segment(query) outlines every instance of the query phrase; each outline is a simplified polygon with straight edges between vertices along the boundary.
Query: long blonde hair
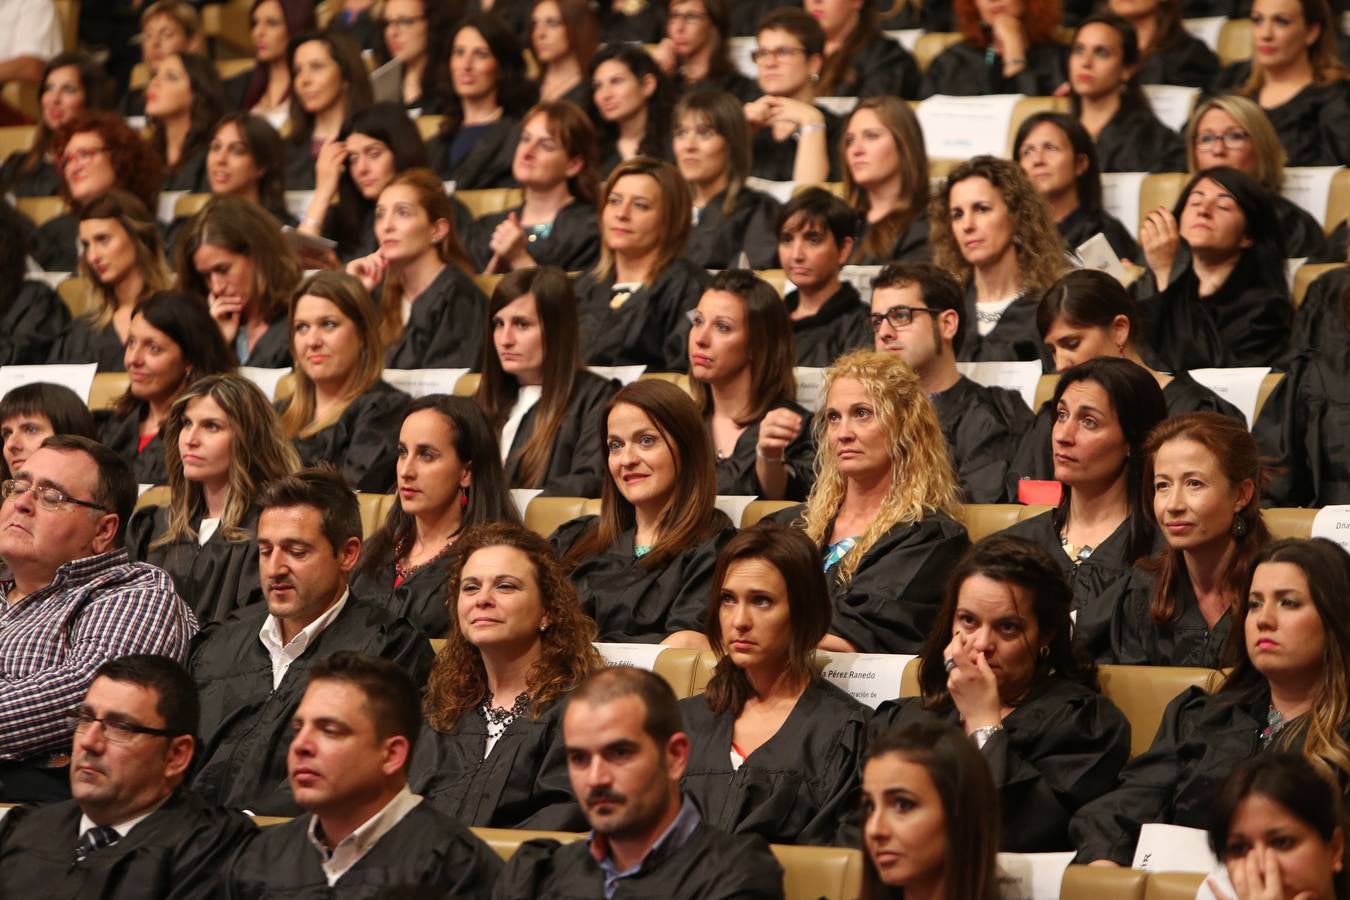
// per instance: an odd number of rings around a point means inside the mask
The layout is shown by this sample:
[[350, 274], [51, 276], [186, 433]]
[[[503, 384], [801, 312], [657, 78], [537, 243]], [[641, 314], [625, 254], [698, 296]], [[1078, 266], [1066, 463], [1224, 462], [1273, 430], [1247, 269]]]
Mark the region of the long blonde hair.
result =
[[[891, 462], [891, 483], [880, 509], [852, 548], [839, 563], [838, 578], [848, 584], [863, 557], [882, 535], [898, 523], [916, 523], [936, 510], [957, 518], [960, 511], [960, 491], [947, 446], [932, 404], [913, 370], [895, 355], [861, 349], [840, 357], [825, 373], [822, 395], [827, 397], [834, 384], [843, 378], [858, 381], [871, 399], [876, 417], [888, 436], [887, 452]], [[808, 498], [799, 523], [808, 536], [823, 547], [831, 525], [846, 498], [847, 483], [828, 444], [826, 413], [818, 411], [811, 426], [817, 447], [815, 484]]]

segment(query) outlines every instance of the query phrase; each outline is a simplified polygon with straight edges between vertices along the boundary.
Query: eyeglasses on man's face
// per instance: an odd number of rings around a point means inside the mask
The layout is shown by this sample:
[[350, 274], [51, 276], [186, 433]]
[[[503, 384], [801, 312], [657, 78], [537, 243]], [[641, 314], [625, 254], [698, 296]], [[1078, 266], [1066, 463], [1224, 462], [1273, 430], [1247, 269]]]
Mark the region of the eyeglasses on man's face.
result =
[[84, 733], [96, 723], [101, 724], [104, 736], [111, 743], [127, 743], [133, 740], [139, 735], [147, 735], [171, 738], [177, 736], [170, 730], [145, 726], [119, 715], [113, 714], [103, 717], [96, 716], [88, 709], [79, 709], [64, 713], [63, 718], [76, 734]]
[[913, 321], [916, 313], [939, 314], [942, 310], [928, 308], [899, 305], [890, 308], [881, 314], [873, 314], [868, 317], [871, 327], [874, 332], [878, 331], [884, 322], [897, 329], [909, 326]]
[[36, 486], [25, 480], [8, 479], [0, 483], [0, 502], [33, 490], [38, 505], [49, 511], [60, 511], [66, 508], [68, 504], [105, 512], [113, 512], [104, 506], [90, 501], [79, 500], [70, 496], [60, 489], [52, 486]]

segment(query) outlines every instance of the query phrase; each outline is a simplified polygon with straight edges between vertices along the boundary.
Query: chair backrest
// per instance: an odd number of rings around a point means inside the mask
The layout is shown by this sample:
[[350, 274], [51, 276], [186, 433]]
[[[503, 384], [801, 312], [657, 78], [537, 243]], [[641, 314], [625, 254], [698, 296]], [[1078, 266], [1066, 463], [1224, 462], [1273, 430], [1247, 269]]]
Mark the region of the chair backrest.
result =
[[1276, 387], [1285, 377], [1285, 372], [1271, 372], [1264, 376], [1258, 390], [1257, 399], [1253, 409], [1253, 423], [1259, 418], [1262, 410]]
[[14, 153], [27, 151], [31, 146], [37, 131], [37, 126], [31, 125], [0, 127], [0, 162], [4, 161], [7, 157]]
[[178, 218], [189, 218], [196, 215], [212, 198], [212, 193], [190, 193], [182, 196], [175, 202], [174, 215]]
[[1350, 170], [1342, 169], [1333, 176], [1329, 189], [1328, 202], [1323, 223], [1324, 229], [1328, 234], [1332, 231], [1350, 216]]
[[1008, 156], [1016, 159], [1016, 149], [1013, 145], [1018, 131], [1024, 121], [1031, 116], [1041, 112], [1071, 113], [1071, 102], [1068, 97], [1044, 96], [1030, 96], [1018, 101], [1014, 107], [1009, 122], [1007, 137]]
[[138, 510], [144, 508], [154, 506], [167, 506], [171, 498], [171, 492], [168, 485], [156, 485], [148, 489], [139, 495], [134, 508]]
[[1102, 694], [1114, 702], [1131, 724], [1131, 756], [1137, 756], [1151, 745], [1167, 704], [1188, 687], [1197, 686], [1210, 691], [1214, 685], [1217, 673], [1211, 669], [1196, 667], [1102, 665], [1097, 668]]
[[1038, 381], [1034, 399], [1034, 407], [1033, 412], [1037, 412], [1044, 404], [1052, 399], [1060, 377], [1058, 373], [1042, 374]]
[[93, 299], [90, 282], [79, 275], [60, 282], [56, 289], [58, 294], [67, 307], [73, 318], [83, 315], [90, 307], [90, 303]]
[[863, 864], [861, 852], [855, 849], [838, 847], [772, 845], [771, 849], [784, 871], [784, 895], [787, 900], [817, 900], [821, 898], [857, 898], [861, 889]]
[[962, 41], [964, 37], [960, 32], [926, 32], [919, 37], [915, 45], [913, 53], [917, 65], [921, 72], [925, 72], [936, 57], [951, 46]]
[[1125, 868], [1096, 867], [1084, 865], [1070, 865], [1065, 871], [1059, 896], [1060, 900], [1144, 900], [1147, 886], [1148, 874], [1144, 871]]
[[1139, 211], [1140, 220], [1139, 227], [1141, 228], [1149, 213], [1160, 205], [1170, 209], [1174, 207], [1186, 182], [1190, 176], [1183, 172], [1152, 174], [1143, 179], [1140, 188]]
[[682, 699], [701, 693], [706, 681], [695, 687], [700, 669], [702, 651], [686, 648], [667, 647], [659, 652], [652, 670], [670, 685], [677, 698]]
[[455, 396], [466, 397], [472, 397], [476, 394], [481, 381], [481, 373], [466, 373], [459, 378], [454, 386], [453, 392]]
[[1290, 538], [1306, 539], [1312, 537], [1312, 525], [1318, 511], [1317, 509], [1294, 508], [1268, 508], [1262, 510], [1262, 518], [1275, 539]]
[[1155, 872], [1149, 874], [1145, 894], [1145, 900], [1194, 900], [1206, 876], [1202, 874], [1182, 872]]
[[[785, 271], [782, 269], [765, 269], [763, 270], [757, 270], [755, 274], [775, 288], [780, 297], [784, 296], [788, 287]], [[1, 151], [0, 156], [4, 156]]]
[[586, 498], [576, 497], [534, 497], [528, 505], [524, 517], [525, 526], [539, 535], [546, 537], [550, 535], [562, 524], [581, 515]]
[[488, 188], [472, 190], [456, 190], [454, 195], [472, 213], [475, 218], [509, 209], [522, 201], [523, 193], [520, 188]]
[[691, 394], [691, 379], [687, 374], [670, 372], [646, 372], [639, 376], [639, 380], [660, 380], [667, 381], [674, 384]]
[[521, 844], [525, 841], [542, 838], [554, 839], [562, 843], [568, 843], [585, 838], [585, 833], [544, 831], [540, 830], [474, 827], [470, 830], [504, 860], [509, 860]]
[[964, 504], [961, 509], [961, 519], [966, 528], [971, 541], [975, 542], [1003, 530], [1020, 521], [1042, 514], [1052, 508], [1045, 505], [1013, 504]]
[[1222, 65], [1226, 66], [1233, 63], [1247, 60], [1251, 58], [1252, 30], [1250, 18], [1229, 19], [1220, 29], [1216, 51]]
[[72, 51], [78, 48], [78, 32], [81, 4], [80, 0], [53, 0], [53, 5], [60, 21], [64, 50]]
[[[1326, 263], [1324, 264], [1309, 264], [1301, 266], [1295, 274], [1292, 294], [1291, 298], [1295, 309], [1301, 306], [1312, 283], [1322, 275], [1329, 271], [1344, 268], [1345, 263]], [[1350, 195], [1350, 184], [1346, 184], [1346, 192]]]
[[383, 524], [389, 512], [396, 500], [396, 495], [364, 492], [359, 492], [357, 496], [361, 515], [363, 539], [369, 539]]
[[756, 500], [747, 505], [742, 514], [740, 528], [747, 528], [751, 527], [767, 516], [779, 511], [798, 505], [795, 501]]
[[424, 141], [429, 140], [437, 135], [441, 127], [445, 117], [441, 115], [421, 115], [415, 122], [420, 134]]
[[40, 226], [67, 211], [66, 201], [61, 196], [37, 196], [35, 197], [20, 197], [15, 199], [15, 207], [33, 221], [35, 225]]
[[91, 411], [108, 410], [112, 409], [116, 402], [126, 391], [129, 385], [129, 376], [124, 372], [100, 372], [95, 374], [92, 384], [88, 401], [88, 406]]

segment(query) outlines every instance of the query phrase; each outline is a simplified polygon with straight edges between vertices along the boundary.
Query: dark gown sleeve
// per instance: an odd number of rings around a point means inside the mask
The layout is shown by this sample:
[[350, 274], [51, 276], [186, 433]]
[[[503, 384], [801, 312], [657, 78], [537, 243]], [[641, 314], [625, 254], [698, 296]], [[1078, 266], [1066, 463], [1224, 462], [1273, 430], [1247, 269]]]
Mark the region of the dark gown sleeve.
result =
[[470, 277], [450, 263], [441, 274], [412, 304], [411, 315], [398, 341], [386, 351], [386, 367], [398, 369], [439, 368], [477, 368], [482, 350], [482, 334], [486, 319], [487, 298]]
[[1179, 27], [1172, 41], [1148, 54], [1140, 65], [1137, 80], [1142, 84], [1160, 84], [1207, 88], [1219, 72], [1219, 58], [1204, 42]]
[[[993, 329], [986, 335], [981, 335], [975, 327], [969, 328], [958, 350], [958, 359], [962, 361], [1045, 361], [1046, 354], [1036, 323], [1036, 313], [1039, 303], [1039, 296], [1033, 290], [1016, 298], [1006, 309]], [[977, 320], [977, 303], [972, 289], [967, 292], [965, 314], [973, 325]]]
[[303, 136], [293, 136], [285, 145], [286, 157], [285, 184], [288, 191], [313, 190], [315, 186], [315, 158], [310, 151], [308, 134]]
[[1271, 475], [1265, 494], [1267, 505], [1280, 507], [1319, 506], [1350, 504], [1350, 386], [1345, 369], [1319, 358], [1301, 357], [1290, 366], [1285, 377], [1275, 388], [1252, 429]]
[[934, 402], [966, 503], [998, 503], [1008, 499], [1007, 487], [1009, 464], [1023, 432], [1030, 426], [1032, 416], [1019, 394], [1000, 388], [988, 388], [963, 379], [956, 387], [934, 397]]
[[849, 83], [840, 86], [837, 94], [862, 98], [878, 96], [894, 96], [909, 100], [919, 99], [921, 77], [915, 58], [905, 47], [878, 32], [873, 38], [858, 51], [853, 61], [853, 77]]
[[1020, 436], [1010, 462], [1007, 480], [1009, 502], [1019, 502], [1018, 482], [1022, 480], [1054, 480], [1052, 453], [1052, 433], [1055, 420], [1055, 410], [1053, 404], [1048, 401], [1040, 407], [1030, 425]]
[[97, 363], [99, 372], [125, 372], [123, 344], [111, 325], [96, 330], [85, 317], [71, 319], [67, 316], [67, 321], [53, 341], [45, 362], [49, 364], [78, 364], [92, 362]]
[[[491, 238], [497, 226], [507, 218], [509, 211], [500, 211], [486, 214], [474, 220], [468, 230], [462, 234], [463, 244], [473, 263], [476, 270], [480, 272], [484, 271], [493, 254], [490, 245]], [[519, 208], [516, 211], [519, 216]]]
[[1350, 107], [1347, 83], [1343, 81], [1310, 85], [1284, 104], [1266, 111], [1286, 151], [1288, 166], [1350, 165]]
[[240, 364], [263, 368], [287, 368], [292, 366], [291, 347], [289, 325], [286, 315], [282, 316], [272, 323], [251, 349], [247, 358]]
[[777, 238], [773, 227], [780, 204], [769, 195], [743, 187], [736, 197], [733, 208], [729, 213], [724, 210], [725, 194], [719, 194], [704, 207], [698, 224], [694, 226], [684, 257], [694, 264], [706, 269], [726, 269], [739, 265], [743, 253], [748, 267], [754, 269], [774, 268], [778, 267]]
[[397, 451], [395, 439], [410, 399], [407, 394], [380, 381], [370, 390], [353, 401], [334, 424], [313, 436], [297, 438], [295, 444], [304, 465], [313, 465], [325, 460], [339, 465], [346, 481], [354, 490], [381, 493], [390, 492], [394, 486]]
[[1274, 204], [1278, 226], [1283, 239], [1286, 255], [1290, 258], [1304, 258], [1315, 260], [1325, 257], [1328, 253], [1329, 247], [1328, 240], [1321, 226], [1313, 216], [1301, 207], [1281, 195], [1273, 195], [1272, 200]]
[[1346, 311], [1350, 306], [1346, 301], [1346, 294], [1350, 289], [1350, 268], [1342, 268], [1329, 271], [1319, 277], [1310, 285], [1304, 301], [1294, 315], [1289, 342], [1289, 357], [1305, 353], [1334, 363], [1342, 369], [1350, 359], [1350, 330], [1347, 330]]
[[933, 60], [922, 80], [920, 96], [926, 98], [938, 94], [965, 96], [988, 94], [1025, 94], [1031, 96], [1049, 96], [1064, 82], [1067, 48], [1054, 44], [1030, 44], [1027, 48], [1027, 64], [1023, 70], [1010, 78], [1003, 77], [1003, 59], [996, 55], [987, 63], [984, 50], [964, 41], [950, 47]]
[[520, 122], [513, 117], [503, 117], [484, 130], [467, 153], [452, 166], [449, 159], [453, 136], [442, 133], [428, 142], [428, 155], [433, 167], [442, 180], [454, 180], [456, 190], [470, 190], [511, 187], [516, 186], [511, 171], [514, 150], [519, 134]]
[[448, 568], [451, 557], [447, 554], [417, 569], [395, 588], [394, 583], [396, 575], [392, 564], [381, 566], [363, 564], [351, 582], [352, 594], [386, 609], [394, 615], [407, 620], [433, 640], [447, 637], [450, 625], [448, 606], [449, 577]]
[[0, 320], [0, 365], [32, 365], [45, 363], [51, 346], [59, 337], [70, 321], [69, 311], [58, 295], [43, 282], [25, 281], [18, 288]]
[[[716, 460], [718, 495], [763, 495], [756, 468], [759, 421], [748, 426], [738, 439], [734, 451], [728, 458]], [[798, 436], [783, 450], [789, 471], [789, 475], [783, 499], [804, 503], [814, 481], [815, 444], [811, 432], [811, 415], [805, 408], [784, 400], [773, 408], [787, 408], [801, 417], [802, 421]]]
[[[200, 545], [192, 537], [157, 547], [150, 546], [168, 529], [169, 511], [167, 507], [151, 506], [135, 510], [128, 526], [127, 547], [132, 559], [159, 566], [171, 575], [176, 591], [190, 607], [203, 626], [226, 619], [238, 610], [263, 601], [259, 569], [256, 536], [232, 542], [217, 530], [205, 544]], [[251, 535], [256, 535], [257, 512], [253, 511], [240, 525]]]
[[590, 272], [577, 283], [578, 308], [584, 359], [592, 365], [647, 365], [650, 371], [685, 372], [688, 366], [687, 338], [690, 327], [687, 312], [695, 307], [710, 278], [706, 271], [681, 258], [674, 261], [652, 282], [636, 291], [616, 309], [611, 306], [612, 280], [599, 280]]
[[49, 272], [72, 272], [76, 270], [79, 256], [78, 243], [78, 223], [73, 213], [64, 213], [55, 217], [38, 227], [32, 239], [31, 255], [43, 270]]
[[1102, 172], [1174, 172], [1186, 170], [1185, 146], [1182, 136], [1165, 125], [1147, 107], [1117, 114], [1102, 131], [1095, 142]]
[[[603, 480], [607, 477], [606, 456], [602, 438], [604, 406], [619, 387], [617, 383], [584, 370], [578, 373], [554, 442], [541, 486], [545, 496], [598, 497]], [[507, 481], [513, 487], [526, 487], [518, 482], [517, 473], [520, 451], [532, 435], [535, 427], [536, 405], [522, 419], [505, 466]]]
[[[569, 272], [583, 271], [592, 267], [598, 257], [598, 220], [595, 208], [589, 204], [573, 202], [559, 211], [554, 221], [552, 230], [547, 237], [527, 235], [526, 251], [538, 266], [557, 266]], [[506, 211], [486, 215], [476, 220], [468, 231], [467, 248], [478, 271], [484, 270], [492, 257], [490, 242], [494, 229], [508, 216]], [[520, 210], [518, 206], [515, 211], [519, 216]]]

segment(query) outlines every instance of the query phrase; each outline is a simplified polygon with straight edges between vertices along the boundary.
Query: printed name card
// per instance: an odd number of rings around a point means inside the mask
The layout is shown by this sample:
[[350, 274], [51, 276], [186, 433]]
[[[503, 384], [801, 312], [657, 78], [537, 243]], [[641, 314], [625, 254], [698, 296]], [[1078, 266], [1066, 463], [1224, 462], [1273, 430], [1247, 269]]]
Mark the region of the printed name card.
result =
[[872, 290], [871, 283], [878, 276], [883, 267], [879, 265], [845, 265], [840, 271], [840, 280], [851, 284], [859, 292], [861, 304], [870, 308]]
[[715, 495], [715, 507], [730, 518], [733, 524], [739, 527], [746, 508], [752, 503], [759, 499], [757, 495]]
[[1142, 826], [1132, 866], [1136, 869], [1152, 872], [1185, 872], [1208, 874], [1215, 868], [1217, 861], [1209, 847], [1207, 831], [1200, 829], [1157, 823], [1149, 823]]
[[603, 378], [617, 380], [623, 385], [627, 385], [636, 381], [648, 368], [644, 365], [623, 365], [619, 366], [587, 366], [589, 371]]
[[518, 488], [509, 490], [512, 499], [516, 506], [518, 513], [522, 520], [525, 518], [527, 508], [533, 499], [543, 493], [543, 489], [530, 489]]
[[797, 390], [796, 402], [813, 413], [817, 412], [823, 401], [822, 393], [825, 368], [817, 367], [805, 367], [799, 366], [794, 368], [794, 374]]
[[924, 134], [926, 152], [930, 159], [963, 159], [982, 154], [1003, 157], [1006, 153], [1010, 126], [1014, 109], [1022, 94], [962, 97], [938, 95], [921, 102], [916, 113]]
[[407, 393], [415, 399], [432, 394], [453, 394], [457, 380], [470, 371], [466, 368], [429, 368], [427, 369], [385, 369], [383, 375], [384, 380], [391, 385]]
[[1227, 17], [1223, 16], [1201, 17], [1183, 19], [1182, 24], [1186, 31], [1203, 42], [1212, 50], [1217, 51], [1220, 32], [1227, 21]]
[[999, 895], [1005, 900], [1036, 900], [1059, 897], [1064, 874], [1075, 855], [1074, 851], [1043, 853], [1020, 853], [1000, 852], [997, 856]]
[[757, 64], [750, 58], [756, 48], [757, 40], [755, 36], [738, 36], [729, 38], [727, 42], [729, 57], [736, 69], [749, 79], [756, 80], [758, 76]]
[[745, 179], [746, 187], [768, 194], [781, 204], [785, 204], [789, 202], [796, 191], [799, 182], [791, 181], [776, 181], [752, 176]]
[[912, 53], [913, 53], [919, 39], [924, 33], [923, 29], [902, 29], [898, 30], [888, 30], [883, 32], [885, 36], [899, 43]]
[[1350, 552], [1350, 505], [1334, 505], [1323, 507], [1317, 511], [1311, 529], [1311, 536], [1325, 538], [1333, 541]]
[[1129, 275], [1104, 234], [1099, 231], [1076, 248], [1075, 252], [1082, 268], [1105, 272], [1124, 285], [1129, 283]]
[[88, 402], [97, 367], [96, 363], [83, 364], [21, 365], [0, 366], [0, 398], [16, 387], [27, 384], [41, 382], [56, 384], [69, 388], [84, 401]]
[[1322, 166], [1318, 167], [1286, 167], [1281, 192], [1284, 197], [1308, 212], [1320, 223], [1325, 222], [1332, 180], [1341, 167], [1335, 166]]
[[1270, 367], [1236, 367], [1232, 368], [1211, 368], [1190, 370], [1190, 374], [1196, 381], [1209, 388], [1240, 410], [1246, 419], [1249, 429], [1253, 423], [1257, 400], [1263, 379], [1271, 371]]
[[606, 643], [596, 642], [594, 646], [608, 666], [630, 666], [653, 672], [657, 659], [664, 648], [659, 644], [627, 643]]
[[835, 96], [831, 97], [815, 97], [815, 103], [837, 116], [845, 119], [857, 105], [859, 98], [855, 96]]
[[46, 272], [39, 269], [35, 269], [27, 272], [25, 276], [26, 280], [38, 281], [46, 283], [51, 289], [56, 290], [60, 284], [72, 277], [73, 273], [69, 272]]
[[278, 399], [276, 393], [278, 385], [282, 379], [292, 371], [291, 367], [280, 368], [269, 368], [246, 366], [241, 366], [237, 368], [239, 374], [253, 383], [270, 399], [274, 400]]
[[1137, 240], [1140, 217], [1140, 194], [1143, 181], [1151, 173], [1143, 172], [1124, 172], [1120, 173], [1103, 173], [1101, 178], [1103, 208], [1122, 223], [1133, 238]]
[[308, 210], [314, 192], [309, 190], [286, 190], [284, 194], [284, 205], [287, 212], [296, 220], [302, 219]]
[[156, 486], [151, 483], [138, 483], [137, 488], [138, 488], [137, 493], [138, 498], [144, 495], [149, 490], [150, 490]]
[[850, 653], [816, 650], [816, 659], [822, 666], [822, 676], [828, 681], [846, 692], [855, 699], [874, 709], [884, 702], [899, 697], [901, 680], [906, 665], [917, 659], [915, 655]]
[[1017, 391], [1022, 397], [1030, 409], [1035, 409], [1035, 399], [1037, 387], [1042, 373], [1042, 364], [1037, 361], [986, 361], [982, 362], [958, 362], [957, 366], [963, 375], [978, 383], [987, 387], [1001, 387]]
[[1156, 85], [1151, 84], [1142, 86], [1157, 118], [1172, 130], [1181, 132], [1188, 121], [1191, 110], [1200, 92], [1200, 88], [1171, 85]]

